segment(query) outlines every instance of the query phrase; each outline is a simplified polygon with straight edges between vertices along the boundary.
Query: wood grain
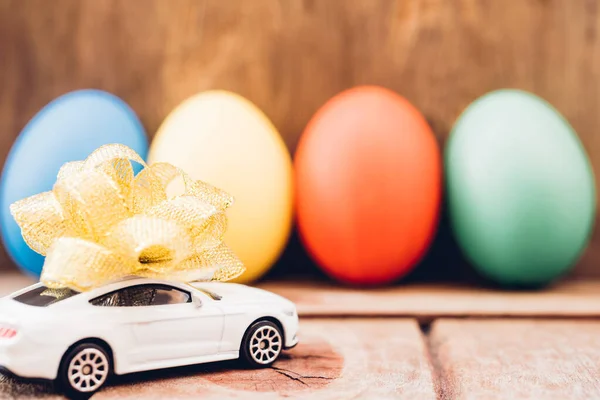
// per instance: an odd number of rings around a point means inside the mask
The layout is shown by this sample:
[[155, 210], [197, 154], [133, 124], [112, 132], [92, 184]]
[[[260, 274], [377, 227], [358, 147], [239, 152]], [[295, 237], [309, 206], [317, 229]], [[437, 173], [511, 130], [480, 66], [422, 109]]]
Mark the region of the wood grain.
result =
[[[600, 282], [564, 282], [550, 291], [530, 292], [504, 292], [441, 286], [413, 286], [365, 291], [328, 287], [321, 284], [263, 284], [262, 287], [284, 295], [296, 302], [302, 316], [300, 324], [300, 345], [282, 357], [271, 369], [246, 370], [234, 361], [140, 373], [116, 378], [111, 385], [93, 397], [101, 399], [142, 398], [270, 399], [291, 398], [338, 399], [354, 398], [363, 399], [472, 399], [531, 399], [596, 398], [600, 396], [600, 339], [599, 304]], [[0, 398], [59, 398], [50, 385], [33, 383], [0, 375]], [[32, 282], [28, 277], [6, 273], [0, 281], [0, 296]], [[430, 329], [420, 330], [416, 321], [429, 322], [435, 317]], [[571, 318], [548, 320], [549, 316]], [[404, 314], [415, 318], [398, 318]]]
[[570, 398], [585, 399], [600, 398], [600, 322], [541, 321], [504, 319], [500, 320], [439, 320], [434, 323], [429, 338], [433, 362], [437, 369], [440, 381], [439, 394], [441, 399], [565, 399]]
[[[270, 368], [259, 370], [243, 370], [237, 363], [229, 362], [149, 372], [116, 378], [113, 384], [95, 395], [93, 399], [166, 399], [278, 399], [288, 398], [335, 399], [436, 399], [431, 371], [422, 335], [417, 324], [410, 320], [349, 319], [338, 320], [301, 321], [301, 345], [286, 354]], [[0, 395], [37, 398], [46, 397], [57, 398], [48, 385], [32, 384], [17, 380], [4, 378], [0, 380]]]
[[[535, 92], [553, 103], [573, 124], [589, 154], [600, 186], [600, 108], [598, 67], [600, 59], [598, 0], [454, 0], [369, 0], [324, 1], [306, 0], [124, 0], [0, 0], [0, 160], [4, 159], [12, 143], [29, 118], [54, 97], [74, 89], [92, 87], [111, 91], [126, 100], [139, 114], [151, 137], [172, 107], [198, 91], [217, 87], [238, 92], [260, 106], [277, 126], [292, 151], [307, 121], [320, 105], [337, 92], [358, 84], [376, 84], [390, 87], [405, 96], [425, 113], [442, 145], [456, 116], [475, 98], [496, 88], [515, 87]], [[600, 235], [597, 231], [577, 270], [578, 274], [600, 276]], [[446, 260], [448, 266], [458, 261]]]
[[465, 317], [470, 316], [491, 317], [600, 318], [600, 281], [565, 281], [547, 290], [531, 291], [505, 291], [479, 288], [470, 286], [433, 284], [429, 285], [416, 284], [370, 290], [346, 288], [333, 284], [300, 282], [300, 283], [285, 282], [263, 283], [259, 287], [275, 292], [295, 302], [300, 315], [307, 317], [346, 316], [379, 316], [412, 317], [426, 323], [440, 317]]

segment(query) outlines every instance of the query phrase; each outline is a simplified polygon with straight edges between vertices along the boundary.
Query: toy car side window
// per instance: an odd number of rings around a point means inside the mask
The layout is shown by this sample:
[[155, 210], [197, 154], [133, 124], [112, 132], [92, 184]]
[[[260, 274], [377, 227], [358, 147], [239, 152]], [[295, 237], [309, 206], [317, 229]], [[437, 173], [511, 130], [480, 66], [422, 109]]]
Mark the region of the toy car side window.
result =
[[155, 295], [152, 301], [151, 305], [158, 305], [179, 304], [191, 302], [191, 297], [190, 293], [171, 287], [166, 286], [156, 287]]
[[90, 303], [95, 306], [114, 307], [126, 307], [147, 306], [151, 305], [155, 292], [153, 288], [148, 285], [141, 285], [139, 286], [134, 286], [114, 291], [91, 300]]
[[91, 300], [90, 303], [95, 306], [112, 307], [128, 307], [151, 306], [186, 303], [191, 302], [191, 297], [190, 293], [178, 289], [167, 285], [161, 285], [147, 284], [145, 285], [139, 285], [121, 289], [108, 293]]

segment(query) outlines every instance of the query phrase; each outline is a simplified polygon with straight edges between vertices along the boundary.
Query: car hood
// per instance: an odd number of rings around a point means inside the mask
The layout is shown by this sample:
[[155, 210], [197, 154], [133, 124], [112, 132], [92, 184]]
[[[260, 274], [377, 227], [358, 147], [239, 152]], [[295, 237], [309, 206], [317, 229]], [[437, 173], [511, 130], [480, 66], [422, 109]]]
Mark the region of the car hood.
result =
[[219, 302], [228, 304], [233, 303], [241, 303], [245, 304], [254, 303], [271, 303], [278, 304], [284, 307], [292, 305], [293, 306], [292, 302], [276, 294], [260, 289], [240, 284], [219, 282], [197, 282], [190, 285], [200, 290], [206, 290], [217, 294], [222, 297]]

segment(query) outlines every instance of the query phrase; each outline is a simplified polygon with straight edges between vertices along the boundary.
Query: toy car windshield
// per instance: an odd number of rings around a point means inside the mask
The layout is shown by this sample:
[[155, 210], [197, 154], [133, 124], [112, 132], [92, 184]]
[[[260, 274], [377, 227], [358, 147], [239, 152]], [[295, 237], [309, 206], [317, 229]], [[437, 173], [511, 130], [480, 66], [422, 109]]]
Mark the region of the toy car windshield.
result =
[[80, 293], [69, 288], [57, 289], [51, 289], [42, 285], [19, 295], [12, 299], [16, 301], [31, 306], [42, 307], [46, 307], [76, 295]]
[[195, 286], [192, 286], [195, 288], [208, 296], [214, 300], [218, 300], [216, 301], [222, 300], [223, 297], [220, 295], [214, 292], [207, 289]]

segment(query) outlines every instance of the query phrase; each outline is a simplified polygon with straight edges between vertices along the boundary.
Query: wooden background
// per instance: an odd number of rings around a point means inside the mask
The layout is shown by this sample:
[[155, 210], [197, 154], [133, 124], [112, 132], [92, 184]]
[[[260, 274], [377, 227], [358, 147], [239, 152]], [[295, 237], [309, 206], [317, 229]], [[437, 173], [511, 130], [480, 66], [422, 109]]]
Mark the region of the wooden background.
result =
[[[600, 78], [599, 1], [591, 0], [182, 0], [0, 0], [0, 160], [5, 158], [17, 134], [40, 108], [57, 96], [76, 88], [101, 88], [120, 96], [134, 108], [151, 137], [170, 110], [191, 94], [214, 87], [236, 91], [256, 103], [274, 121], [292, 152], [307, 121], [320, 105], [341, 90], [359, 84], [379, 84], [398, 91], [420, 108], [432, 125], [442, 146], [456, 116], [473, 100], [488, 91], [505, 87], [526, 89], [544, 97], [557, 107], [573, 124], [587, 150], [600, 183], [600, 147], [598, 131], [600, 127]], [[419, 273], [423, 276], [449, 276], [464, 268], [444, 221], [434, 248]], [[576, 270], [576, 275], [600, 275], [600, 235], [596, 233], [590, 246]], [[294, 237], [282, 263], [295, 270], [311, 268]]]

